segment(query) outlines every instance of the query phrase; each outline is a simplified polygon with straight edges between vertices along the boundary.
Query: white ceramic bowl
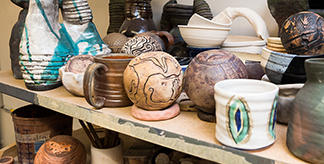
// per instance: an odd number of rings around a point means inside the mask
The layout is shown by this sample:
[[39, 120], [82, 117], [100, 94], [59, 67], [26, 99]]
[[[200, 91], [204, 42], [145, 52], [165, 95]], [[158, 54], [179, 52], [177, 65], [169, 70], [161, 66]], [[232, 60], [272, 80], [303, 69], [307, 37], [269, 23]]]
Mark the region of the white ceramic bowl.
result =
[[64, 66], [59, 69], [59, 73], [62, 80], [63, 85], [67, 91], [68, 91], [72, 94], [76, 96], [84, 96], [83, 89], [83, 79], [84, 73], [80, 73], [76, 74], [72, 72], [66, 72], [65, 70], [65, 66]]
[[216, 47], [220, 46], [224, 42], [228, 35], [230, 30], [230, 28], [214, 28], [208, 27], [192, 26], [182, 25], [178, 25], [180, 32], [181, 35], [184, 40], [189, 46], [196, 47]]
[[275, 140], [276, 108], [279, 87], [272, 83], [259, 80], [247, 79], [226, 79], [228, 80], [219, 81], [214, 85], [216, 106], [216, 139], [221, 143], [228, 146], [241, 149], [252, 150], [264, 148], [272, 144]]
[[194, 14], [193, 14], [189, 20], [187, 25], [190, 26], [210, 27], [215, 28], [230, 28], [232, 21], [228, 16], [223, 13], [222, 13], [215, 17], [219, 18], [214, 21], [210, 20], [196, 13]]

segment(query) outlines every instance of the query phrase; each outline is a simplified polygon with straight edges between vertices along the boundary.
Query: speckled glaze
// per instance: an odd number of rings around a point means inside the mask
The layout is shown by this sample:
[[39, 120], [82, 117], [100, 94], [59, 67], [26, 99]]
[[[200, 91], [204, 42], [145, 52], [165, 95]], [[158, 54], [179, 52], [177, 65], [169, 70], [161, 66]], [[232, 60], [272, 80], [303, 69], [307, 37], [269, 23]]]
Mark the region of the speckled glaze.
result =
[[131, 101], [138, 107], [147, 110], [158, 110], [163, 109], [169, 106], [175, 102], [180, 95], [182, 90], [183, 71], [176, 59], [172, 56], [164, 52], [147, 52], [140, 55], [135, 58], [129, 63], [124, 72], [124, 84], [126, 92]]
[[43, 144], [38, 151], [36, 155], [34, 160], [34, 164], [53, 163], [61, 163], [80, 164], [85, 164], [87, 155], [86, 156], [86, 151], [84, 146], [80, 141], [75, 138], [71, 136], [63, 135], [59, 135], [50, 139]]
[[307, 59], [305, 62], [305, 66], [306, 70], [307, 80], [304, 86], [300, 90], [297, 94], [293, 102], [291, 115], [290, 120], [288, 124], [287, 134], [287, 138], [286, 142], [288, 148], [295, 156], [311, 163], [324, 163], [324, 154], [323, 150], [324, 144], [324, 133], [323, 129], [324, 123], [324, 110], [323, 93], [324, 87], [323, 83], [324, 79], [324, 59], [315, 58], [313, 59]]
[[199, 109], [207, 113], [211, 114], [215, 114], [215, 107], [214, 92], [213, 88], [216, 82], [226, 79], [249, 78], [244, 64], [238, 57], [227, 51], [220, 50], [214, 49], [215, 50], [210, 50], [199, 53], [189, 64], [185, 72], [184, 79], [184, 90], [192, 102], [199, 107]]

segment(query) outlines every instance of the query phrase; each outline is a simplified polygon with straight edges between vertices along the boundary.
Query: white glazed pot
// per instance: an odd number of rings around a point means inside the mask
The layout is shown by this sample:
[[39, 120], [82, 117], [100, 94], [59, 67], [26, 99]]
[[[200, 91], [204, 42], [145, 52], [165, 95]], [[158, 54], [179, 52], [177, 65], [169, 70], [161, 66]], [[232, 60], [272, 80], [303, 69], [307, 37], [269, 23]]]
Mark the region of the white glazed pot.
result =
[[263, 148], [272, 144], [275, 140], [276, 108], [278, 93], [278, 87], [274, 84], [260, 80], [246, 79], [228, 79], [216, 83], [214, 87], [215, 92], [216, 110], [216, 139], [221, 143], [228, 146], [241, 149], [252, 150]]
[[123, 153], [123, 141], [124, 140], [120, 139], [120, 144], [115, 147], [103, 149], [96, 148], [91, 145], [91, 164], [124, 164]]

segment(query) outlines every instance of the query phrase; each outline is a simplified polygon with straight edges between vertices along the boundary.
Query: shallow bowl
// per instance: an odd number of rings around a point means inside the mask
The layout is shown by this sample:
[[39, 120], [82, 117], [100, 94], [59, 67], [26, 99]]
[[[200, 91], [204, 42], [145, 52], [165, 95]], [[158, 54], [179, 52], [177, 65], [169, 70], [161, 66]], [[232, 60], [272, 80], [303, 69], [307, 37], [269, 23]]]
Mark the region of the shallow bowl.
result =
[[230, 28], [232, 21], [229, 17], [222, 13], [219, 16], [218, 14], [218, 19], [217, 19], [214, 21], [208, 19], [196, 13], [194, 14], [193, 14], [189, 20], [187, 25], [190, 26], [199, 26], [204, 27], [221, 28]]
[[184, 40], [189, 46], [198, 47], [215, 47], [219, 46], [224, 42], [228, 35], [230, 30], [230, 28], [214, 28], [208, 27], [192, 26], [182, 25], [178, 25], [180, 32], [181, 35]]

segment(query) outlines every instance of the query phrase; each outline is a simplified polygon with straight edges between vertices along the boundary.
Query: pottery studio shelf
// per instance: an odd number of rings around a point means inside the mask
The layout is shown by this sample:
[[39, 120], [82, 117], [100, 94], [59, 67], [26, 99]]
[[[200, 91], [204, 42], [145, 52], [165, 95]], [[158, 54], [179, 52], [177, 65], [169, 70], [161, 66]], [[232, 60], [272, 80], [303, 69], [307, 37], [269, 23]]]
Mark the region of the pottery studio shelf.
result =
[[210, 123], [199, 120], [195, 112], [182, 111], [176, 118], [163, 121], [141, 121], [132, 117], [131, 112], [131, 107], [115, 108], [105, 108], [98, 110], [89, 105], [83, 97], [77, 97], [67, 92], [63, 86], [49, 91], [34, 91], [26, 89], [23, 80], [14, 79], [11, 71], [0, 71], [0, 92], [31, 103], [39, 105], [75, 118], [83, 120], [105, 128], [159, 145], [209, 160], [221, 163], [234, 164], [241, 163], [239, 164], [250, 163], [260, 164], [289, 163], [295, 164], [300, 163], [305, 163], [290, 153], [285, 144], [287, 125], [277, 124], [276, 129], [277, 138], [274, 144], [264, 149], [253, 151], [244, 151], [231, 148], [222, 145], [215, 139], [215, 123]]

